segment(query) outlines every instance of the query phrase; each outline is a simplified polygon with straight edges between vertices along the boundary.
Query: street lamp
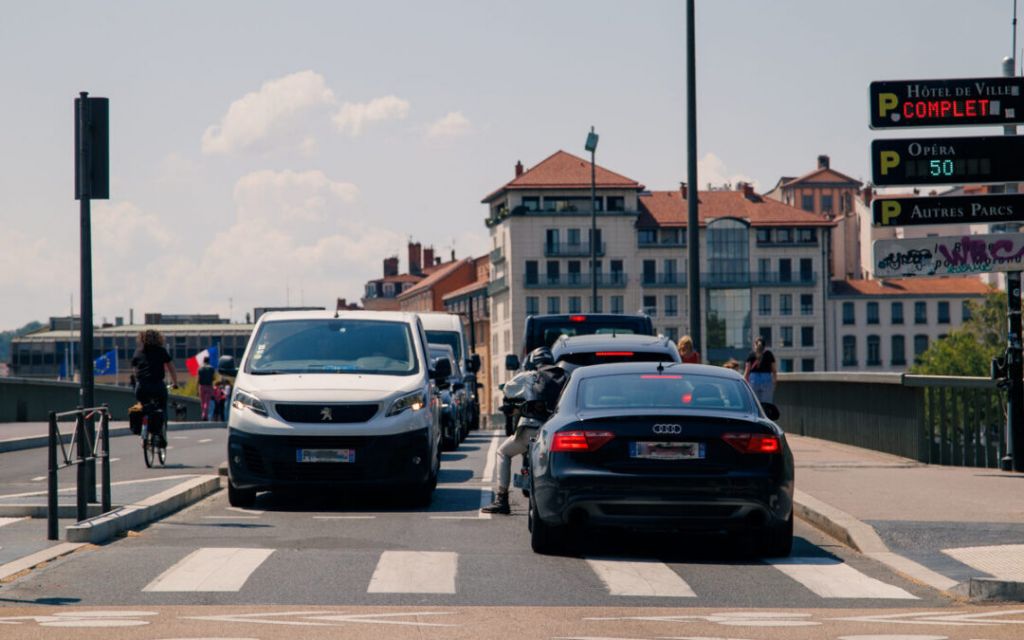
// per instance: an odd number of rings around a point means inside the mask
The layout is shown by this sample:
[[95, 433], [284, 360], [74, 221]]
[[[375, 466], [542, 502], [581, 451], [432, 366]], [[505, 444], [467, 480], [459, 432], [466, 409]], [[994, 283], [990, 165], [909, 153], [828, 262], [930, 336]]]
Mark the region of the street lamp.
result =
[[597, 296], [598, 294], [596, 260], [597, 255], [596, 208], [597, 210], [595, 155], [599, 137], [592, 126], [585, 143], [585, 150], [591, 152], [591, 185], [592, 207], [592, 223], [590, 236], [591, 254], [591, 276], [592, 286], [591, 313], [597, 313]]

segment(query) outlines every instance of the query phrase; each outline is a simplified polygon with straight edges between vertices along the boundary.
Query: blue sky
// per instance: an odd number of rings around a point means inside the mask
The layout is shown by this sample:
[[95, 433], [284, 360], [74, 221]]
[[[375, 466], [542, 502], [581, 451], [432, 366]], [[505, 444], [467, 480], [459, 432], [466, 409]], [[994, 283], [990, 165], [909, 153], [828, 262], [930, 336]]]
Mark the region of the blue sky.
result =
[[[221, 313], [239, 320], [255, 306], [304, 303], [331, 306], [336, 296], [359, 298], [363, 281], [378, 274], [384, 254], [401, 253], [409, 236], [464, 257], [488, 250], [480, 198], [512, 177], [515, 160], [531, 166], [559, 148], [580, 154], [590, 124], [601, 134], [598, 162], [656, 189], [674, 188], [685, 175], [685, 2], [521, 1], [511, 2], [10, 2], [0, 23], [0, 74], [5, 88], [0, 129], [0, 222], [0, 329], [66, 312], [78, 285], [78, 209], [72, 193], [72, 100], [80, 90], [111, 98], [111, 200], [94, 204], [95, 320], [155, 311]], [[781, 176], [810, 172], [819, 153], [831, 155], [832, 166], [857, 178], [868, 176], [867, 86], [874, 79], [998, 76], [1000, 59], [1010, 53], [1012, 0], [859, 0], [706, 0], [697, 2], [700, 184], [746, 177], [765, 190]]]

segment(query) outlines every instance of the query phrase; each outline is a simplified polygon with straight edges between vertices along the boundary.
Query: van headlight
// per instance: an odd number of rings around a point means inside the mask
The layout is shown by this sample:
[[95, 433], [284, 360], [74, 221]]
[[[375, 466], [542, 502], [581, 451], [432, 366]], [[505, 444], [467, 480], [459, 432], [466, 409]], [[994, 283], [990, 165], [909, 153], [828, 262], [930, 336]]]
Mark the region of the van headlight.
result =
[[390, 417], [401, 413], [408, 409], [414, 412], [421, 410], [425, 405], [425, 399], [423, 391], [418, 391], [400, 397], [393, 401], [386, 412], [386, 416]]
[[233, 395], [232, 407], [240, 410], [246, 408], [257, 414], [265, 416], [268, 415], [267, 408], [260, 399], [250, 393], [237, 388]]

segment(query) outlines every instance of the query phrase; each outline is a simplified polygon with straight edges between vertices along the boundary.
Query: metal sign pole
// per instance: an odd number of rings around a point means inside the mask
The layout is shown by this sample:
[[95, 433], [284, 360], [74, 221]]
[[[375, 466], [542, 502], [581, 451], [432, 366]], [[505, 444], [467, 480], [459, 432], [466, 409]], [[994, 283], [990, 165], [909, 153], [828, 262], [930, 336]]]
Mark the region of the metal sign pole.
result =
[[[90, 199], [91, 195], [89, 133], [90, 121], [88, 92], [80, 92], [80, 99], [76, 101], [76, 143], [77, 161], [76, 189], [80, 204], [80, 303], [81, 307], [80, 350], [80, 367], [81, 377], [80, 400], [83, 407], [89, 408], [94, 406], [94, 374], [93, 349], [91, 245], [91, 214]], [[90, 502], [96, 502], [95, 478], [95, 463], [91, 461], [85, 464], [85, 481], [87, 488], [87, 497]], [[85, 430], [91, 440], [95, 438], [95, 427], [92, 419], [86, 419]]]
[[[1007, 405], [1007, 457], [1000, 462], [1003, 470], [1024, 471], [1024, 359], [1022, 355], [1021, 280], [1021, 271], [1007, 273], [1007, 304], [1008, 322], [1007, 371], [1009, 382]], [[1012, 56], [1003, 60], [1003, 76], [1014, 77], [1015, 61]], [[1017, 132], [1016, 125], [1006, 125], [1004, 129], [1004, 136], [1015, 136]], [[1008, 183], [1005, 187], [1006, 193], [1017, 193], [1017, 183]]]

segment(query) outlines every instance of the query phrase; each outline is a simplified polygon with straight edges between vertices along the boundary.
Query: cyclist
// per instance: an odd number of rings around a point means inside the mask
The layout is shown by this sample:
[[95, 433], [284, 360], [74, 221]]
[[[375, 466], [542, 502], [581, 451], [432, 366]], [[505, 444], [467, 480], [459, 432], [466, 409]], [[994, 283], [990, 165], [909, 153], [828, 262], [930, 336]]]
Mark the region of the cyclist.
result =
[[177, 374], [171, 358], [164, 345], [164, 338], [159, 331], [150, 329], [139, 333], [137, 337], [138, 345], [132, 359], [133, 370], [137, 381], [135, 392], [136, 399], [144, 405], [154, 404], [163, 411], [164, 425], [161, 435], [164, 447], [166, 445], [166, 423], [168, 392], [165, 382], [165, 370], [170, 376], [173, 388], [177, 388], [178, 384]]

